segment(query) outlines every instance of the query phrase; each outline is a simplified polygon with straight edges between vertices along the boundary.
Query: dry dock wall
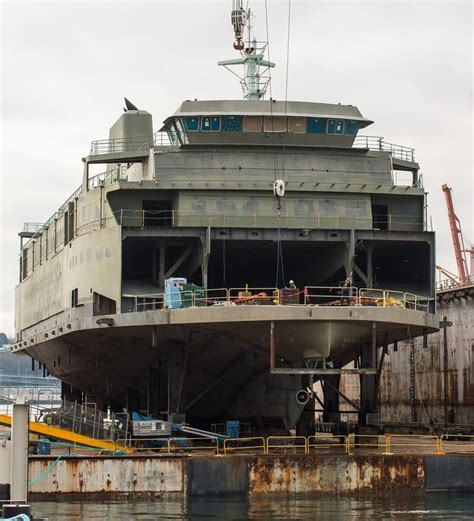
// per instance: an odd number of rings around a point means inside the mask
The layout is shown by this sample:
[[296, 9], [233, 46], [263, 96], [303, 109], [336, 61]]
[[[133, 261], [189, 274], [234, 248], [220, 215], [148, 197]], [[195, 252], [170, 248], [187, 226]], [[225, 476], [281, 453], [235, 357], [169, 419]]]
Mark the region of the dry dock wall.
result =
[[[382, 422], [394, 422], [406, 424], [413, 422], [427, 424], [431, 421], [440, 424], [445, 423], [445, 376], [446, 374], [447, 424], [474, 424], [474, 285], [440, 292], [437, 298], [437, 314], [440, 320], [446, 319], [454, 325], [447, 328], [447, 363], [445, 372], [444, 343], [444, 331], [429, 335], [427, 348], [423, 348], [423, 340], [420, 336], [414, 340], [414, 350], [407, 341], [399, 343], [397, 352], [391, 344], [385, 357], [381, 378], [379, 396], [379, 417]], [[359, 398], [359, 378], [355, 376], [342, 376], [340, 390], [358, 404]], [[354, 410], [347, 403], [341, 400], [341, 410]]]
[[30, 488], [31, 499], [46, 499], [54, 497], [102, 496], [111, 497], [133, 496], [150, 497], [172, 494], [185, 496], [230, 494], [243, 495], [282, 493], [330, 494], [385, 493], [400, 490], [474, 490], [474, 456], [409, 456], [356, 455], [352, 456], [300, 455], [270, 456], [184, 457], [139, 457], [119, 458], [103, 457], [65, 458], [55, 463], [55, 457], [35, 457], [30, 460], [29, 479], [35, 483]]
[[[424, 350], [422, 338], [416, 338], [413, 357], [409, 344], [402, 344], [396, 353], [390, 346], [390, 355], [385, 359], [380, 388], [380, 416], [382, 420], [401, 422], [427, 422], [431, 419], [435, 423], [445, 422], [444, 395], [445, 366], [444, 361], [444, 334], [442, 330], [428, 336], [428, 346]], [[438, 293], [437, 313], [441, 321], [445, 318], [454, 325], [447, 328], [447, 363], [446, 367], [447, 387], [447, 421], [452, 424], [474, 424], [474, 286]]]

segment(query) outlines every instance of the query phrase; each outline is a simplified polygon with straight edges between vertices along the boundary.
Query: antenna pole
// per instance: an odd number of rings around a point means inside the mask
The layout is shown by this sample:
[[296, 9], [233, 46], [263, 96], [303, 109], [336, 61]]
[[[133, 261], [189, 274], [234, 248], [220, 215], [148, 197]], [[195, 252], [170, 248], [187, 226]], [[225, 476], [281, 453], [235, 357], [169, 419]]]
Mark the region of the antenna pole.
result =
[[[275, 67], [275, 64], [264, 59], [267, 42], [257, 42], [256, 38], [252, 35], [252, 19], [253, 15], [249, 7], [246, 12], [242, 5], [242, 0], [233, 0], [233, 8], [231, 16], [231, 21], [234, 28], [235, 40], [233, 46], [240, 54], [240, 58], [231, 60], [226, 60], [218, 62], [218, 66], [223, 66], [229, 70], [229, 66], [243, 65], [243, 76], [236, 75], [240, 78], [240, 82], [242, 89], [244, 98], [250, 100], [258, 100], [264, 98], [270, 80], [270, 76], [265, 74], [269, 69]], [[242, 40], [246, 28], [247, 30], [247, 40], [245, 44]]]

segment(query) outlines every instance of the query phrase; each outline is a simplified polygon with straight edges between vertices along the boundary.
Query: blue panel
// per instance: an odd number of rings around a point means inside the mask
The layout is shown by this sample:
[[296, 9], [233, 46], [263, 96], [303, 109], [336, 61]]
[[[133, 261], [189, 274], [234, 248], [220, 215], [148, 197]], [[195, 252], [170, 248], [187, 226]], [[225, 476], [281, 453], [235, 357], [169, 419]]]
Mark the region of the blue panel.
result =
[[201, 130], [204, 131], [219, 131], [220, 129], [220, 116], [216, 116], [212, 117], [208, 116], [202, 116], [201, 125]]
[[342, 120], [338, 120], [330, 119], [329, 121], [328, 119], [327, 132], [329, 134], [335, 134], [340, 135], [344, 133], [344, 121]]
[[324, 118], [308, 118], [308, 133], [314, 133], [321, 134], [325, 133], [326, 127], [326, 121], [328, 121]]
[[358, 130], [358, 122], [350, 120], [345, 122], [345, 134], [351, 136], [357, 135], [356, 134]]
[[197, 116], [188, 116], [184, 118], [187, 130], [191, 132], [197, 132], [199, 129], [199, 117]]
[[223, 116], [222, 129], [224, 131], [235, 131], [239, 132], [242, 131], [242, 116], [226, 115], [228, 116]]

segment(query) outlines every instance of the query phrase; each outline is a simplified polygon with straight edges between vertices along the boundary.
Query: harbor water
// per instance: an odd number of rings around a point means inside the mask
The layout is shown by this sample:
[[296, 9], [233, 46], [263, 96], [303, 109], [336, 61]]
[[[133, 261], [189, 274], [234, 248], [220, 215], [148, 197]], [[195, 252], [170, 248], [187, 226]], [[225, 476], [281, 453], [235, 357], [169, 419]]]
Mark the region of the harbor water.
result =
[[185, 500], [168, 498], [154, 501], [127, 502], [117, 501], [74, 502], [58, 501], [32, 503], [35, 516], [43, 516], [53, 520], [67, 520], [71, 521], [105, 519], [164, 520], [258, 520], [301, 521], [325, 519], [346, 521], [352, 519], [363, 520], [376, 519], [465, 520], [474, 518], [474, 496], [469, 493], [438, 493], [408, 493], [393, 495], [386, 497], [371, 496], [357, 497], [303, 497], [299, 496], [259, 497], [202, 497]]

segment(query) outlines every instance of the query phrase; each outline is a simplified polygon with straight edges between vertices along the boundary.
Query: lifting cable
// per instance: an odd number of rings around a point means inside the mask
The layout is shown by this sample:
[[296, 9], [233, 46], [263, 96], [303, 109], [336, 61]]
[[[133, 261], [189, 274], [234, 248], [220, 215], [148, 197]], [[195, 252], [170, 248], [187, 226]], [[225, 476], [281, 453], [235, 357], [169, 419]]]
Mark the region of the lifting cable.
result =
[[[269, 74], [270, 108], [272, 131], [272, 140], [274, 171], [274, 191], [277, 198], [277, 227], [276, 280], [275, 287], [279, 288], [280, 278], [280, 273], [282, 286], [286, 285], [281, 237], [281, 198], [284, 194], [285, 178], [285, 155], [283, 153], [281, 169], [281, 181], [278, 177], [278, 161], [275, 143], [275, 139], [273, 109], [273, 97], [272, 92], [271, 69], [270, 67]], [[291, 0], [288, 0], [287, 44], [285, 88], [284, 119], [286, 125], [287, 123], [288, 90], [289, 76], [290, 37], [291, 15]], [[271, 61], [269, 32], [268, 15], [268, 0], [265, 1], [266, 36], [267, 42], [268, 56], [268, 60]], [[283, 188], [283, 192], [280, 196], [276, 185], [280, 182]]]

